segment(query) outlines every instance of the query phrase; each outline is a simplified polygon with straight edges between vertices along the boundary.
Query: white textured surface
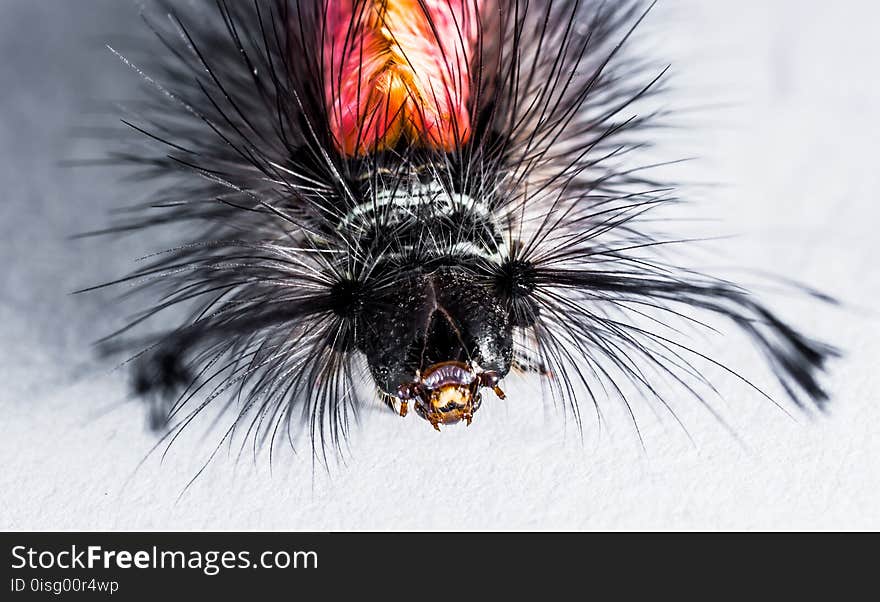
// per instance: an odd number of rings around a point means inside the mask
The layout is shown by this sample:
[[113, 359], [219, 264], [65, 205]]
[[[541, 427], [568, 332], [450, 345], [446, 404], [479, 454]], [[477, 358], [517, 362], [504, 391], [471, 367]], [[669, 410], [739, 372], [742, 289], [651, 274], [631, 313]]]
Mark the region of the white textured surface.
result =
[[[183, 442], [161, 466], [154, 460], [133, 471], [154, 441], [144, 430], [139, 406], [119, 403], [125, 393], [123, 375], [96, 376], [88, 366], [88, 340], [108, 330], [114, 319], [98, 298], [70, 298], [66, 292], [124, 271], [143, 246], [110, 255], [99, 243], [69, 243], [62, 236], [93, 227], [120, 198], [120, 189], [102, 172], [58, 170], [56, 160], [93, 151], [96, 143], [72, 140], [69, 135], [90, 100], [125, 97], [132, 81], [99, 46], [104, 34], [138, 26], [125, 2], [4, 0], [0, 9], [0, 84], [0, 152], [4, 199], [0, 207], [3, 265], [0, 295], [0, 379], [0, 527], [8, 529], [453, 529], [880, 528], [880, 394], [878, 390], [878, 319], [872, 307], [880, 295], [880, 272], [875, 265], [880, 174], [876, 161], [880, 127], [880, 69], [875, 30], [880, 11], [870, 0], [711, 0], [664, 0], [649, 24], [654, 45], [673, 58], [681, 97], [701, 107], [680, 153], [705, 156], [689, 176], [729, 184], [711, 191], [705, 212], [725, 221], [703, 225], [705, 234], [734, 232], [741, 236], [712, 245], [719, 264], [758, 267], [806, 281], [853, 304], [846, 312], [776, 297], [774, 304], [797, 322], [843, 346], [849, 355], [832, 367], [833, 410], [830, 417], [793, 421], [737, 381], [721, 379], [726, 401], [718, 406], [744, 442], [742, 446], [696, 407], [676, 406], [696, 441], [695, 447], [667, 416], [658, 421], [641, 407], [646, 447], [643, 452], [626, 421], [611, 408], [611, 427], [598, 434], [590, 424], [583, 442], [551, 412], [533, 418], [525, 409], [537, 406], [524, 389], [505, 403], [486, 404], [472, 428], [435, 433], [414, 417], [404, 421], [380, 412], [370, 413], [352, 444], [352, 460], [329, 477], [313, 473], [308, 458], [278, 458], [271, 476], [265, 458], [234, 463], [223, 455], [178, 501], [178, 496], [211, 448], [211, 442]], [[772, 384], [755, 355], [732, 339], [713, 341], [722, 358], [772, 390]]]

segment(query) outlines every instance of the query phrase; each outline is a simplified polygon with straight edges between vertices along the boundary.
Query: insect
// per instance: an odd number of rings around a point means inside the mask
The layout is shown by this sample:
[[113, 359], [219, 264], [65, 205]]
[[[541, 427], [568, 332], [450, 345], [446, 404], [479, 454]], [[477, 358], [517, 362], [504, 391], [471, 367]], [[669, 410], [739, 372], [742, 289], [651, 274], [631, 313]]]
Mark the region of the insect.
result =
[[[679, 268], [660, 253], [676, 241], [653, 234], [646, 217], [677, 201], [672, 185], [654, 180], [639, 158], [664, 114], [643, 108], [662, 90], [664, 72], [628, 54], [630, 39], [651, 8], [641, 1], [529, 0], [220, 0], [160, 6], [146, 17], [162, 48], [138, 59], [112, 50], [143, 79], [147, 91], [125, 122], [132, 134], [112, 156], [158, 186], [150, 201], [113, 225], [112, 231], [178, 230], [183, 241], [116, 284], [133, 283], [156, 302], [108, 341], [110, 346], [139, 349], [133, 361], [135, 391], [152, 404], [153, 425], [182, 429], [210, 404], [225, 403], [235, 415], [234, 426], [266, 442], [305, 426], [316, 446], [339, 445], [361, 410], [374, 397], [404, 417], [411, 410], [435, 428], [473, 420], [482, 405], [505, 399], [504, 381], [513, 371], [543, 380], [551, 396], [579, 416], [582, 406], [624, 398], [623, 381], [663, 402], [656, 380], [671, 381], [699, 398], [690, 383], [705, 380], [697, 363], [718, 363], [665, 328], [680, 319], [699, 328], [704, 314], [727, 319], [750, 336], [795, 404], [821, 406], [828, 400], [816, 377], [835, 349], [797, 332], [736, 284]], [[131, 334], [149, 320], [161, 326], [144, 339]], [[524, 403], [509, 389], [506, 403]]]

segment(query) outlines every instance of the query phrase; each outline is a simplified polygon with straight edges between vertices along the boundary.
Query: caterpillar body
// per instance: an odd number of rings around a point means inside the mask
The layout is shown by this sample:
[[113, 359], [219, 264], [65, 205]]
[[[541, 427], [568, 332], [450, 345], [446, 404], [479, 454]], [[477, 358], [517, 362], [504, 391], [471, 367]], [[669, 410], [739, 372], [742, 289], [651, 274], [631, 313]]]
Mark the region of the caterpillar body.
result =
[[828, 401], [816, 376], [835, 349], [798, 333], [737, 285], [674, 266], [649, 253], [670, 241], [652, 235], [643, 217], [676, 200], [672, 186], [651, 179], [637, 161], [662, 113], [635, 109], [659, 93], [664, 73], [627, 54], [629, 38], [651, 8], [641, 1], [546, 0], [205, 0], [183, 10], [170, 3], [146, 18], [164, 48], [140, 60], [113, 50], [142, 77], [150, 92], [127, 123], [134, 133], [112, 157], [163, 184], [148, 204], [110, 229], [120, 231], [187, 226], [189, 238], [124, 279], [160, 299], [107, 344], [130, 349], [133, 328], [183, 305], [191, 317], [135, 342], [140, 350], [133, 361], [135, 392], [152, 401], [154, 425], [183, 429], [208, 405], [228, 400], [236, 425], [264, 442], [305, 425], [317, 447], [340, 444], [368, 398], [361, 397], [364, 381], [394, 411], [405, 416], [410, 408], [435, 427], [473, 420], [482, 403], [505, 397], [504, 380], [513, 370], [546, 380], [551, 395], [578, 415], [580, 405], [623, 396], [622, 380], [663, 402], [651, 375], [660, 375], [698, 396], [690, 384], [705, 378], [694, 364], [710, 357], [640, 320], [648, 314], [659, 324], [711, 313], [728, 319], [751, 337], [792, 399], [799, 405]]

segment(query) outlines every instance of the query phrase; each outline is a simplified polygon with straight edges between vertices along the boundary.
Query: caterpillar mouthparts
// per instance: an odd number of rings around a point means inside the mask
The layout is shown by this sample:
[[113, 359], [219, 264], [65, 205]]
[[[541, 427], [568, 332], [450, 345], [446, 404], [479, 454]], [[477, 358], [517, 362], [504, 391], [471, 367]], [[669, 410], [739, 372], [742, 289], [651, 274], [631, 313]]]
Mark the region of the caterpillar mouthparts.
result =
[[461, 362], [450, 361], [437, 364], [428, 368], [417, 382], [404, 384], [399, 387], [396, 398], [401, 402], [401, 416], [406, 416], [408, 409], [408, 401], [415, 400], [416, 413], [429, 422], [436, 430], [440, 430], [439, 424], [450, 425], [465, 421], [469, 427], [476, 411], [482, 406], [481, 388], [490, 388], [503, 400], [505, 396], [499, 385], [500, 377], [496, 372], [477, 372], [473, 367]]

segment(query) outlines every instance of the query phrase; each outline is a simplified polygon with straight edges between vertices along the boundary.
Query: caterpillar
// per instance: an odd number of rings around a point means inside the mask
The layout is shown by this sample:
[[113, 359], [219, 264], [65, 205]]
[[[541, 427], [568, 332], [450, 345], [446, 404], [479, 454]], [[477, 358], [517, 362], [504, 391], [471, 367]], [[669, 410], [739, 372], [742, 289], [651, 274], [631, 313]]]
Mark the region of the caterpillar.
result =
[[[154, 301], [124, 328], [101, 341], [109, 351], [132, 350], [133, 390], [150, 404], [151, 425], [178, 433], [214, 403], [234, 414], [233, 427], [268, 445], [306, 429], [315, 450], [339, 449], [363, 408], [377, 400], [402, 417], [412, 411], [434, 428], [472, 421], [484, 403], [541, 404], [504, 387], [512, 372], [539, 378], [553, 399], [577, 417], [590, 403], [598, 413], [610, 398], [626, 399], [624, 385], [665, 404], [659, 380], [672, 382], [701, 401], [694, 384], [707, 381], [698, 363], [722, 364], [664, 329], [679, 321], [706, 330], [700, 316], [720, 316], [749, 336], [794, 404], [821, 408], [829, 401], [818, 376], [836, 350], [799, 332], [734, 283], [680, 267], [666, 255], [677, 240], [655, 235], [647, 217], [678, 201], [674, 184], [655, 180], [640, 159], [666, 114], [657, 105], [667, 70], [630, 53], [630, 40], [653, 6], [639, 0], [589, 0], [204, 0], [186, 5], [158, 2], [143, 17], [160, 45], [139, 57], [110, 47], [145, 83], [145, 93], [123, 122], [130, 130], [109, 157], [155, 187], [152, 197], [101, 232], [180, 232], [181, 244], [147, 259], [141, 269], [103, 286], [131, 285]], [[158, 323], [154, 332], [134, 334], [147, 323]]]

